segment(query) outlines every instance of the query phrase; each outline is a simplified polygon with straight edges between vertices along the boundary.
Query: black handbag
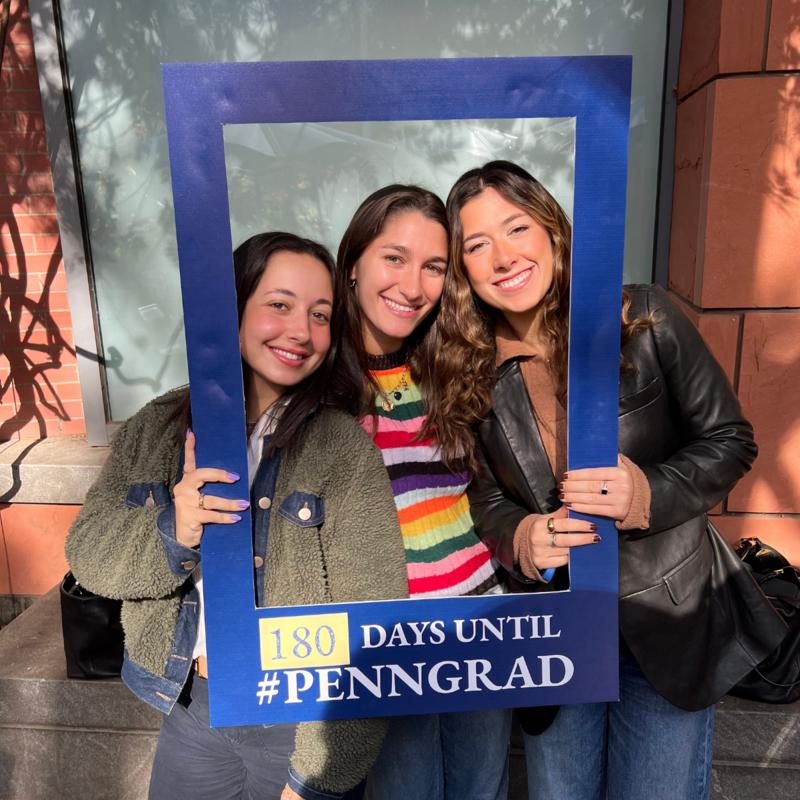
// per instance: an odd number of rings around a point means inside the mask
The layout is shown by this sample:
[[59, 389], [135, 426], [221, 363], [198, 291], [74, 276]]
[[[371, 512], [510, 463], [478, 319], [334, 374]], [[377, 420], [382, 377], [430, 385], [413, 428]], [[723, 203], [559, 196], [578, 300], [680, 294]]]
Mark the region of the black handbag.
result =
[[741, 539], [735, 552], [752, 575], [772, 605], [788, 625], [789, 631], [782, 643], [763, 661], [740, 681], [728, 694], [757, 702], [776, 704], [787, 704], [800, 700], [800, 569], [791, 565], [781, 553], [756, 538]]
[[78, 583], [72, 572], [68, 572], [60, 586], [62, 626], [68, 678], [93, 679], [119, 676], [123, 665], [124, 639], [121, 618], [122, 602], [99, 596], [87, 590]]

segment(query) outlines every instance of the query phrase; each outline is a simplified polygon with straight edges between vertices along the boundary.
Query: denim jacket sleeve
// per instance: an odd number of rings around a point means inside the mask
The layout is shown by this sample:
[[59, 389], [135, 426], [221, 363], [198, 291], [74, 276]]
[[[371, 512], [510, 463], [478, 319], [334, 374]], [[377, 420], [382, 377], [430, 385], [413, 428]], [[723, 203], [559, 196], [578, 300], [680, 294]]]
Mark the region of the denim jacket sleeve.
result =
[[[125, 600], [158, 598], [168, 596], [184, 583], [187, 573], [177, 574], [171, 567], [157, 521], [164, 510], [157, 496], [152, 503], [131, 493], [132, 486], [139, 486], [133, 465], [140, 449], [141, 430], [149, 420], [134, 417], [120, 428], [114, 438], [110, 455], [97, 481], [89, 491], [84, 505], [70, 529], [66, 544], [67, 560], [76, 577], [87, 589], [108, 598]], [[172, 460], [171, 448], [165, 448], [165, 458]]]
[[179, 543], [176, 537], [176, 523], [174, 502], [170, 502], [159, 515], [157, 519], [157, 526], [159, 534], [163, 543], [168, 564], [174, 574], [185, 579], [189, 577], [196, 566], [200, 564], [201, 558], [200, 549], [190, 548]]
[[307, 782], [292, 768], [290, 768], [287, 779], [287, 783], [290, 788], [304, 800], [342, 800], [346, 793], [334, 792], [321, 789]]

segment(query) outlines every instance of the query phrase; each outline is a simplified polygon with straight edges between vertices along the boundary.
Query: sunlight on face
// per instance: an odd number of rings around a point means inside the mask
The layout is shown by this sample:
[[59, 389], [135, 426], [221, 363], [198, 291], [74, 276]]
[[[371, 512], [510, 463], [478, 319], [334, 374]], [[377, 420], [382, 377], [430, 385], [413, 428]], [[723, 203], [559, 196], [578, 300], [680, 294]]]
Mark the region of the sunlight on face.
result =
[[333, 297], [331, 276], [323, 264], [311, 255], [282, 252], [272, 256], [255, 291], [246, 303], [240, 328], [241, 356], [252, 371], [258, 396], [276, 399], [288, 388], [299, 383], [315, 371], [323, 361], [331, 343], [330, 325]]
[[461, 208], [460, 217], [463, 230], [463, 263], [471, 285], [476, 294], [489, 305], [499, 310], [507, 317], [534, 314], [553, 281], [554, 265], [552, 245], [546, 229], [523, 209], [507, 200], [493, 188], [488, 188]]
[[434, 308], [442, 293], [448, 258], [448, 241], [445, 229], [439, 224], [416, 212], [405, 212], [391, 217], [380, 234], [365, 251], [349, 276], [356, 281], [355, 291], [363, 316], [363, 330], [365, 347], [370, 354], [386, 354], [398, 351], [405, 340]]

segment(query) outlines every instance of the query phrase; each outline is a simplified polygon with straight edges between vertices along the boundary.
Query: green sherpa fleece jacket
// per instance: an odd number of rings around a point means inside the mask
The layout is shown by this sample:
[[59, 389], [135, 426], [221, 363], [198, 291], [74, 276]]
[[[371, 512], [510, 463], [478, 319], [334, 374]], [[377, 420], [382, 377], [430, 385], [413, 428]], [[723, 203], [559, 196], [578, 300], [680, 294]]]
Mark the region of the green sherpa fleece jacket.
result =
[[[277, 508], [294, 490], [325, 498], [325, 519], [320, 527], [302, 528], [279, 514], [271, 514], [264, 596], [268, 607], [404, 598], [409, 596], [404, 548], [389, 478], [380, 453], [360, 425], [346, 413], [323, 408], [310, 417], [297, 446], [282, 458], [273, 504]], [[66, 557], [79, 583], [97, 594], [123, 600], [122, 618], [128, 657], [135, 665], [163, 678], [175, 635], [185, 577], [172, 572], [156, 522], [165, 505], [130, 507], [125, 501], [131, 485], [164, 483], [172, 494], [181, 450], [174, 442], [175, 429], [163, 427], [180, 393], [174, 392], [150, 403], [122, 426], [115, 435], [109, 459], [70, 530], [66, 544]], [[291, 766], [306, 781], [329, 792], [345, 792], [359, 784], [377, 757], [389, 722], [381, 717], [375, 719], [308, 722], [299, 724]]]

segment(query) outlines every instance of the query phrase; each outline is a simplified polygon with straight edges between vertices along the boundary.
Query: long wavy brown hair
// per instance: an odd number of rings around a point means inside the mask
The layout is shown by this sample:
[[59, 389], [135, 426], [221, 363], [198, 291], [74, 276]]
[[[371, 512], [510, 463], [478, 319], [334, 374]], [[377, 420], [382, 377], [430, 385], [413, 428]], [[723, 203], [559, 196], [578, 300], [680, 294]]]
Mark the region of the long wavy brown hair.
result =
[[[480, 371], [493, 377], [487, 390], [485, 379], [480, 386], [480, 391], [490, 394], [495, 372], [494, 327], [497, 313], [472, 293], [463, 262], [463, 231], [459, 212], [469, 201], [479, 197], [487, 188], [493, 188], [506, 200], [524, 210], [548, 232], [553, 252], [553, 280], [540, 305], [539, 315], [540, 329], [547, 343], [550, 365], [555, 375], [558, 399], [565, 405], [567, 392], [572, 230], [570, 221], [558, 203], [542, 184], [520, 166], [506, 161], [492, 161], [461, 176], [450, 191], [446, 205], [451, 234], [451, 248], [452, 274], [460, 295], [469, 290], [471, 303], [470, 313], [478, 323], [484, 347], [481, 351]], [[637, 332], [653, 327], [652, 316], [630, 319], [631, 295], [622, 290], [621, 343], [623, 348]], [[621, 370], [626, 372], [635, 368], [620, 355]]]
[[[427, 419], [418, 439], [435, 436], [444, 464], [453, 471], [464, 469], [465, 462], [474, 469], [474, 435], [471, 427], [488, 413], [491, 401], [482, 366], [485, 360], [492, 357], [493, 346], [483, 335], [482, 322], [474, 316], [471, 289], [455, 279], [452, 264], [448, 264], [442, 295], [438, 304], [405, 342], [410, 375], [420, 387]], [[450, 231], [444, 203], [432, 192], [416, 186], [395, 184], [384, 187], [368, 197], [357, 210], [341, 241], [337, 257], [336, 293], [345, 330], [342, 348], [352, 348], [360, 366], [364, 382], [364, 400], [361, 416], [375, 412], [375, 402], [381, 389], [370, 371], [368, 356], [364, 345], [362, 312], [355, 293], [350, 286], [350, 274], [367, 248], [383, 231], [391, 218], [404, 213], [416, 213], [442, 226], [449, 237]]]

